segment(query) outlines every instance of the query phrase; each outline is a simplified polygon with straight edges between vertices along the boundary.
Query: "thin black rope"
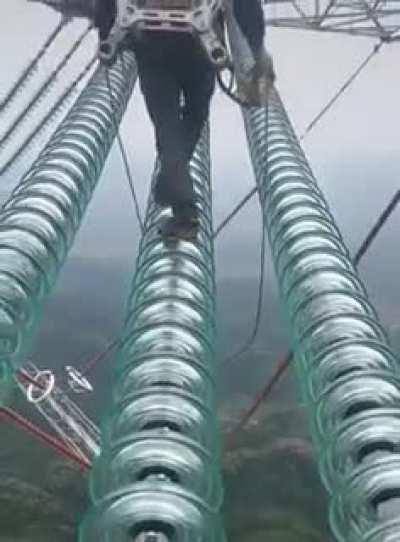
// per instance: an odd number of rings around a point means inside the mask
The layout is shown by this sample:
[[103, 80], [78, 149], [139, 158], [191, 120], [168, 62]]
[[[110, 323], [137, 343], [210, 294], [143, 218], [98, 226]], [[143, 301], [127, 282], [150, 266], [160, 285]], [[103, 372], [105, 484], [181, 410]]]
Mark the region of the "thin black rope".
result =
[[241, 98], [233, 91], [234, 76], [231, 66], [225, 69], [229, 70], [231, 74], [231, 78], [229, 84], [230, 85], [226, 85], [222, 77], [222, 73], [218, 69], [216, 73], [217, 81], [222, 91], [234, 102], [238, 105], [242, 107], [247, 108], [252, 107], [252, 104]]
[[356, 253], [354, 259], [354, 264], [357, 266], [360, 262], [371, 246], [373, 242], [381, 230], [393, 213], [399, 203], [400, 199], [400, 189], [396, 191], [396, 192], [387, 205], [378, 217], [374, 224]]
[[221, 232], [231, 221], [236, 215], [244, 206], [258, 191], [257, 186], [254, 186], [252, 190], [240, 201], [219, 225], [215, 230], [213, 234], [213, 239], [217, 238], [217, 237]]
[[266, 234], [266, 229], [263, 222], [262, 227], [260, 262], [259, 283], [258, 288], [257, 303], [254, 326], [250, 335], [246, 342], [235, 352], [224, 358], [223, 363], [226, 364], [232, 364], [238, 360], [247, 352], [252, 348], [257, 337], [260, 325], [263, 307], [263, 302], [265, 282], [265, 272]]
[[135, 188], [132, 174], [124, 143], [122, 137], [120, 133], [119, 126], [115, 114], [115, 102], [113, 97], [109, 73], [109, 68], [107, 66], [105, 70], [106, 79], [110, 100], [112, 107], [112, 118], [118, 144], [123, 162], [124, 168], [130, 189], [138, 222], [143, 235], [144, 230], [144, 226], [142, 218]]
[[318, 123], [332, 107], [336, 102], [342, 95], [351, 85], [367, 66], [372, 59], [380, 50], [384, 42], [378, 42], [373, 48], [373, 49], [351, 75], [322, 109], [312, 120], [308, 125], [305, 130], [303, 134], [300, 138], [300, 142], [309, 134]]
[[[256, 340], [260, 326], [263, 307], [263, 303], [265, 284], [265, 275], [266, 261], [265, 257], [266, 253], [266, 228], [263, 210], [263, 206], [261, 206], [261, 225], [262, 229], [260, 253], [260, 265], [257, 304], [254, 324], [252, 332], [246, 342], [235, 352], [227, 356], [223, 361], [224, 364], [232, 364], [238, 360], [247, 352], [252, 348]], [[266, 142], [267, 154], [268, 152], [268, 106], [265, 107], [266, 127]], [[257, 186], [254, 193], [259, 192], [259, 190]], [[268, 175], [268, 163], [267, 165], [266, 175]], [[244, 204], [242, 200], [242, 207]]]

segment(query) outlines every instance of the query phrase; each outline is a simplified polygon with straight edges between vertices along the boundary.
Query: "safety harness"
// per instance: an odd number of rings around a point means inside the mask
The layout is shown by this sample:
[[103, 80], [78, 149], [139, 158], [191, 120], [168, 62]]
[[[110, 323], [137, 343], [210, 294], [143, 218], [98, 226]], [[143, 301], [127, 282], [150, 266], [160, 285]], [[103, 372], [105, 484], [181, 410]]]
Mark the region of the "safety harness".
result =
[[[231, 99], [243, 106], [258, 106], [266, 104], [269, 89], [274, 79], [272, 64], [266, 63], [267, 69], [264, 74], [256, 73], [256, 61], [248, 43], [235, 18], [233, 11], [232, 0], [117, 0], [116, 4], [117, 10], [114, 24], [107, 38], [100, 43], [99, 56], [103, 62], [112, 63], [121, 45], [128, 35], [133, 35], [140, 39], [141, 31], [156, 32], [160, 31], [189, 33], [197, 38], [217, 72], [217, 78], [221, 88]], [[231, 73], [231, 82], [228, 86], [224, 83], [222, 73], [225, 69]], [[221, 22], [221, 13], [226, 26], [227, 36], [224, 35], [224, 26]], [[234, 80], [237, 84], [237, 91], [233, 90]]]

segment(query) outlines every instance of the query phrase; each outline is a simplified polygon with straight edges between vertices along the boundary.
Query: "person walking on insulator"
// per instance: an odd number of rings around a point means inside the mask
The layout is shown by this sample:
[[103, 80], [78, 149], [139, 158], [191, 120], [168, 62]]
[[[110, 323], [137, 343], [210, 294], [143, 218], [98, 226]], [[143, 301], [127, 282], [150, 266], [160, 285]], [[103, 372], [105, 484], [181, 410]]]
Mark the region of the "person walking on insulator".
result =
[[[159, 163], [153, 187], [154, 200], [160, 206], [172, 208], [172, 218], [164, 224], [162, 233], [169, 237], [192, 239], [196, 237], [198, 226], [198, 215], [195, 192], [189, 170], [189, 163], [209, 114], [210, 102], [215, 89], [216, 67], [221, 50], [215, 47], [215, 64], [212, 53], [202, 46], [199, 37], [205, 41], [206, 29], [199, 33], [180, 31], [179, 26], [173, 27], [169, 21], [174, 19], [174, 13], [192, 9], [192, 0], [137, 0], [131, 3], [132, 12], [127, 9], [125, 0], [91, 0], [92, 18], [99, 32], [100, 44], [100, 57], [110, 46], [112, 39], [129, 15], [152, 10], [158, 26], [152, 21], [127, 28], [118, 48], [131, 48], [134, 52], [137, 60], [139, 81], [149, 115], [154, 126]], [[216, 30], [212, 35], [220, 38], [223, 44], [224, 24], [224, 2], [234, 17], [255, 59], [254, 76], [248, 85], [238, 85], [238, 89], [256, 105], [257, 95], [256, 87], [261, 77], [272, 85], [275, 76], [270, 59], [263, 46], [265, 34], [264, 16], [260, 0], [212, 0], [213, 13], [209, 23]], [[211, 10], [209, 2], [196, 0], [196, 5]], [[168, 26], [163, 25], [162, 10], [168, 11]], [[70, 0], [74, 5], [76, 14], [80, 0]]]

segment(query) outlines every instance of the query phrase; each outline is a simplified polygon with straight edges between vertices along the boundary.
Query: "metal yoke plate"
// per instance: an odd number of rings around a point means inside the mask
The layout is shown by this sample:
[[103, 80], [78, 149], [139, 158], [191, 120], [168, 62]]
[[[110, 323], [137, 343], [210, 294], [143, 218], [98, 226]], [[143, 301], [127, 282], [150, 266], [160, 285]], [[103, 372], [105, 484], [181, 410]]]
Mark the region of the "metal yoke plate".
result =
[[108, 39], [102, 43], [107, 43], [110, 55], [103, 55], [104, 59], [114, 54], [118, 44], [129, 31], [133, 30], [185, 32], [197, 35], [211, 62], [219, 67], [225, 66], [228, 60], [228, 55], [226, 49], [215, 31], [215, 25], [219, 10], [223, 8], [223, 0], [118, 0], [116, 21]]

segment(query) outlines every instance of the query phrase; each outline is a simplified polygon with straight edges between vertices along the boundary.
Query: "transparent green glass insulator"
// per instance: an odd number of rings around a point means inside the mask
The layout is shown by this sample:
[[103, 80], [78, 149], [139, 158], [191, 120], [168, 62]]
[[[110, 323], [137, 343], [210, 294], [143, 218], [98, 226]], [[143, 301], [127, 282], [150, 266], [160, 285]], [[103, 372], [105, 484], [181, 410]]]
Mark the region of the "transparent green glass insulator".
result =
[[134, 487], [111, 493], [96, 506], [86, 517], [81, 526], [80, 539], [89, 542], [220, 542], [224, 537], [219, 516], [210, 512], [201, 499], [197, 499], [192, 492], [187, 492], [177, 486], [167, 482], [150, 480], [136, 483]]
[[115, 441], [112, 448], [104, 452], [94, 468], [91, 490], [93, 500], [98, 501], [105, 495], [121, 488], [135, 487], [136, 483], [151, 476], [157, 476], [163, 473], [181, 487], [193, 492], [207, 502], [213, 510], [218, 510], [222, 503], [221, 483], [218, 463], [213, 455], [204, 447], [199, 445], [194, 438], [187, 437], [172, 431], [157, 434], [138, 431], [133, 437], [121, 438]]
[[30, 347], [31, 338], [38, 323], [43, 300], [50, 292], [80, 224], [101, 172], [136, 80], [136, 63], [132, 53], [126, 52], [109, 71], [107, 83], [105, 68], [99, 66], [67, 116], [30, 169], [24, 176], [0, 212], [0, 369], [1, 379], [5, 386], [9, 375], [23, 364]]
[[145, 224], [145, 230], [141, 241], [117, 358], [112, 395], [112, 405], [102, 424], [102, 453], [94, 466], [90, 484], [93, 508], [82, 526], [80, 542], [89, 542], [93, 540], [173, 542], [219, 542], [225, 539], [220, 522], [222, 495], [219, 455], [219, 437], [216, 420], [215, 397], [215, 299], [209, 149], [209, 134], [206, 128], [189, 166], [199, 201], [200, 231], [197, 243], [182, 242], [167, 247], [158, 234], [160, 223], [169, 213], [155, 205], [150, 195]]
[[277, 92], [273, 91], [268, 110], [254, 108], [243, 111], [250, 150], [282, 299], [290, 327], [301, 389], [310, 414], [311, 426], [322, 478], [332, 496], [330, 516], [332, 529], [338, 540], [349, 542], [372, 542], [400, 539], [398, 515], [400, 495], [400, 385], [398, 364], [381, 325], [321, 191], [318, 187]]

